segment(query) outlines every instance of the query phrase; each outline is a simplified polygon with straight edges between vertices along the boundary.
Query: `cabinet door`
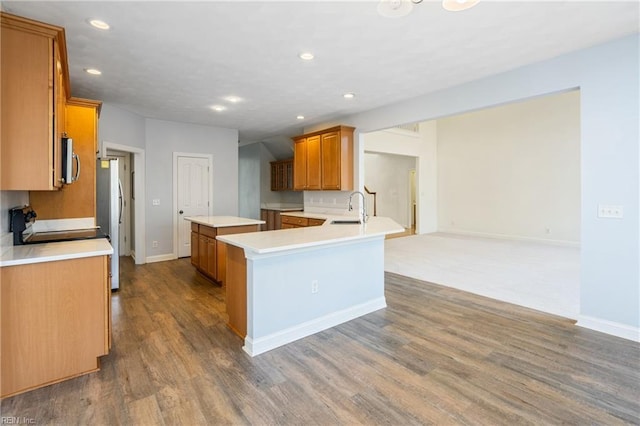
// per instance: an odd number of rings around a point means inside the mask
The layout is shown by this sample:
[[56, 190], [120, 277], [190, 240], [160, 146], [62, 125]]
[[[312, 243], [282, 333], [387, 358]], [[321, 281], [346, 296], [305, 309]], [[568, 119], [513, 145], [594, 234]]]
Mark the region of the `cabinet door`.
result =
[[208, 238], [200, 234], [198, 236], [198, 266], [201, 271], [206, 272], [207, 266], [208, 265], [207, 260], [207, 244]]
[[307, 150], [306, 139], [302, 138], [294, 141], [294, 155], [293, 190], [305, 190], [307, 185], [306, 175], [307, 177]]
[[215, 238], [211, 238], [207, 237], [206, 247], [207, 255], [206, 253], [207, 261], [207, 265], [205, 270], [208, 275], [213, 278], [217, 280], [218, 279], [217, 274], [217, 252], [216, 247], [217, 247]]
[[1, 189], [12, 190], [54, 190], [54, 132], [53, 125], [54, 103], [54, 43], [52, 39], [39, 34], [6, 27], [3, 15], [1, 35], [1, 117], [2, 125], [1, 136], [2, 164]]
[[322, 189], [327, 190], [337, 190], [341, 189], [341, 145], [339, 132], [330, 132], [322, 135], [321, 141], [322, 163]]
[[195, 232], [191, 232], [191, 264], [196, 267], [199, 267], [199, 234]]
[[307, 163], [306, 178], [307, 184], [306, 189], [311, 190], [317, 190], [322, 189], [321, 184], [321, 163], [322, 159], [321, 154], [321, 140], [320, 135], [317, 135], [306, 138], [307, 150]]

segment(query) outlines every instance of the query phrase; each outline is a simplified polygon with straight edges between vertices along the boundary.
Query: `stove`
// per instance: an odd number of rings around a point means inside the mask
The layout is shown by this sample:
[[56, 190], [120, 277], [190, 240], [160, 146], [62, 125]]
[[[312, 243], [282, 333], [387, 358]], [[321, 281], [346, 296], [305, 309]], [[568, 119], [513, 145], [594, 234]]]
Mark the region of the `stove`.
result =
[[14, 245], [37, 244], [42, 243], [92, 239], [105, 238], [109, 239], [108, 235], [101, 231], [100, 227], [96, 227], [84, 229], [78, 229], [54, 231], [33, 232], [33, 224], [37, 215], [30, 206], [24, 206], [22, 207], [16, 207], [9, 210], [10, 224], [9, 229], [13, 234]]

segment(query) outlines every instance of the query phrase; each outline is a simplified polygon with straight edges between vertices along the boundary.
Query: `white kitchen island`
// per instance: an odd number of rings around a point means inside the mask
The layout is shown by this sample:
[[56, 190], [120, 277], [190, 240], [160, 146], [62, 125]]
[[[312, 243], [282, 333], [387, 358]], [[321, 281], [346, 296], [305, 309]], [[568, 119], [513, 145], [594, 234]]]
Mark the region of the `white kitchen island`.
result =
[[227, 255], [227, 307], [230, 327], [244, 337], [244, 351], [254, 356], [385, 307], [384, 284], [384, 235], [405, 231], [403, 227], [389, 218], [373, 217], [364, 225], [330, 224], [334, 220], [345, 220], [344, 216], [322, 216], [326, 221], [322, 226], [233, 235], [218, 236], [217, 239], [228, 244]]

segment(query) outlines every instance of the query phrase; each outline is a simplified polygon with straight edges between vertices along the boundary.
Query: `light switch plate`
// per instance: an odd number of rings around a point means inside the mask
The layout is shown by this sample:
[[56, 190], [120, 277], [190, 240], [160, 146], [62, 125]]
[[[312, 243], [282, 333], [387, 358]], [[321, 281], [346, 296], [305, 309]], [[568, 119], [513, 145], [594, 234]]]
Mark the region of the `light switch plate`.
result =
[[598, 218], [608, 218], [623, 219], [623, 205], [610, 205], [598, 204]]
[[160, 199], [153, 199], [152, 201], [152, 205], [156, 206], [160, 205]]

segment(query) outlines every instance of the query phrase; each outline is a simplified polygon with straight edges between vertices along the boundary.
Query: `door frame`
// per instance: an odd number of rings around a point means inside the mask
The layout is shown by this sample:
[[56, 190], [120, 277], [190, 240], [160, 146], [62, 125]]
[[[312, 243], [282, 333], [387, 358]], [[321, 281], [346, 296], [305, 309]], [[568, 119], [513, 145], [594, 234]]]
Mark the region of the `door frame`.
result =
[[107, 150], [113, 150], [133, 154], [133, 168], [136, 172], [134, 176], [135, 208], [134, 220], [135, 226], [135, 242], [133, 250], [131, 254], [134, 260], [135, 264], [146, 264], [146, 255], [145, 240], [146, 236], [145, 227], [145, 207], [146, 203], [145, 198], [145, 150], [125, 145], [103, 141], [100, 149], [100, 157], [106, 157]]
[[179, 250], [178, 249], [179, 244], [178, 209], [178, 157], [190, 157], [206, 159], [208, 161], [209, 175], [209, 187], [208, 196], [209, 200], [208, 207], [208, 215], [212, 216], [213, 200], [213, 155], [211, 154], [179, 152], [173, 152], [173, 175], [172, 179], [173, 189], [173, 212], [172, 216], [173, 226], [173, 259], [178, 259]]

